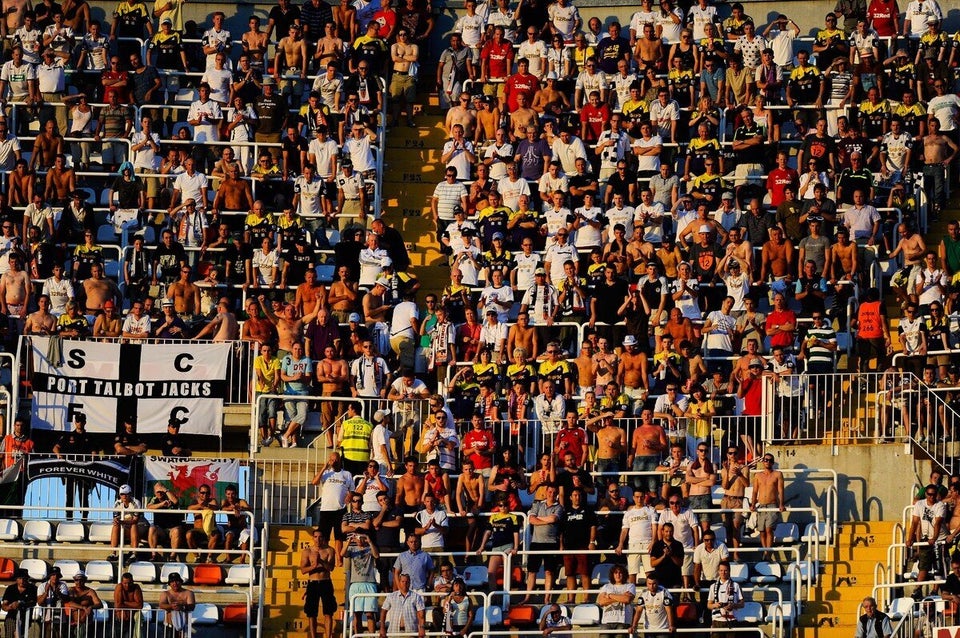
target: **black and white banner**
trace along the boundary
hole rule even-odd
[[[121,430],[123,417],[134,415],[138,419],[137,432],[141,434],[165,433],[170,418],[180,420],[182,434],[220,435],[222,428],[222,405],[227,392],[227,366],[232,346],[217,343],[164,344],[62,340],[58,346],[47,337],[32,337],[32,350],[33,428],[52,430],[69,430],[76,412],[87,416],[86,431],[93,433],[113,433]]]
[[[27,467],[27,482],[52,477],[82,479],[117,489],[123,484],[130,482],[130,460],[115,458],[95,458],[89,457],[85,461],[60,459],[54,456],[44,457],[37,455],[31,455]]]

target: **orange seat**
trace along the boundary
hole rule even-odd
[[[216,586],[223,584],[223,571],[219,565],[201,564],[195,567],[192,580],[194,585],[205,585]]]
[[[523,627],[535,625],[537,621],[537,610],[535,606],[531,605],[517,605],[511,607],[508,612],[507,617],[504,624],[509,627]]]
[[[688,602],[684,602],[677,605],[676,614],[677,623],[683,626],[690,626],[699,624],[700,620],[700,616],[699,609],[696,603]]]
[[[8,558],[0,558],[0,580],[12,580],[13,578],[16,567],[14,561]]]
[[[240,603],[233,604],[230,604],[224,607],[222,617],[222,622],[225,624],[236,624],[245,625],[248,621],[247,608],[246,604]]]

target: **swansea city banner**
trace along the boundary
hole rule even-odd
[[[93,433],[113,433],[121,430],[123,418],[131,414],[137,418],[137,432],[141,434],[165,433],[169,419],[179,420],[182,434],[220,435],[222,428],[222,405],[228,389],[227,368],[231,345],[216,343],[160,344],[129,342],[105,342],[65,339],[57,343],[49,337],[32,337],[33,428],[52,430],[70,430],[75,413],[83,413],[87,418],[86,431]]]
[[[211,486],[213,495],[222,501],[226,485],[239,484],[240,464],[238,459],[217,460],[162,457],[146,457],[145,462],[145,474],[148,485],[148,493],[152,493],[152,485],[157,482],[162,483],[170,494],[176,498],[182,507],[186,507],[193,502],[197,492],[202,485]]]

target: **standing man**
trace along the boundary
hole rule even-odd
[[[331,576],[336,560],[333,548],[328,543],[328,536],[319,527],[313,530],[313,545],[304,548],[301,553],[300,573],[308,579],[307,588],[304,597],[304,613],[308,620],[308,638],[317,638],[317,618],[322,605],[324,620],[324,637],[331,638],[333,628],[333,616],[337,607]]]
[[[389,89],[389,93],[392,104],[393,126],[399,126],[399,120],[401,108],[406,109],[407,119],[407,126],[412,128],[416,125],[413,118],[416,95],[416,85],[418,69],[419,46],[413,42],[409,30],[405,27],[401,27],[397,33],[397,42],[391,45],[390,53],[393,71]]]
[[[774,540],[774,529],[781,520],[781,514],[785,509],[783,473],[774,469],[775,458],[769,453],[762,456],[762,469],[754,475],[750,507],[752,511],[757,511],[757,521],[756,525],[761,534],[761,545],[765,548],[772,548]],[[775,507],[777,511],[770,511]],[[759,511],[764,509],[769,511]]]
[[[948,533],[944,522],[946,511],[946,502],[939,500],[939,488],[934,484],[928,484],[924,491],[925,498],[916,502],[913,506],[911,520],[905,541],[906,548],[909,552],[917,541],[926,543],[925,547],[921,548],[918,569],[918,582],[925,581],[930,570],[942,565],[942,559],[941,554],[943,547],[942,543]]]
[[[644,636],[648,633],[661,636],[667,633],[673,634],[676,628],[675,617],[675,602],[670,592],[663,586],[659,585],[656,572],[650,570],[646,575],[646,589],[639,593],[630,630],[630,635],[635,635],[637,627],[642,617]]]
[[[159,608],[165,611],[165,623],[167,631],[166,635],[175,638],[184,638],[191,634],[191,623],[190,614],[196,607],[195,596],[193,592],[184,588],[182,576],[176,572],[172,572],[168,578],[168,589],[161,594],[159,602]]]
[[[422,595],[410,588],[411,582],[410,575],[402,572],[397,580],[397,589],[389,594],[383,602],[380,615],[380,638],[387,638],[388,627],[392,633],[416,633],[421,638],[425,635],[425,607]]]

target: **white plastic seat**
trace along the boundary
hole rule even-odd
[[[743,608],[734,611],[734,616],[738,622],[750,624],[757,624],[765,617],[762,604],[754,601],[745,602]]]
[[[917,603],[912,597],[901,597],[893,600],[888,604],[887,614],[893,621],[898,620],[907,615],[914,613]]]
[[[50,522],[45,520],[41,521],[32,520],[25,522],[22,534],[22,540],[26,542],[47,543],[53,538],[52,526]]]
[[[741,583],[747,582],[749,578],[749,570],[747,564],[744,563],[730,562],[730,577],[734,582]]]
[[[802,561],[792,563],[788,566],[784,574],[783,579],[786,582],[801,581],[805,582],[810,573],[810,565],[809,561]]]
[[[715,536],[715,541],[714,545],[715,547],[721,543],[726,544],[727,542],[727,531],[722,523],[716,523],[711,525],[711,530]]]
[[[795,605],[791,602],[778,602],[772,604],[768,607],[766,616],[763,622],[770,623],[775,622],[777,609],[782,612],[783,621],[785,625],[790,626],[795,622]]]
[[[179,562],[169,562],[162,565],[160,572],[160,582],[165,583],[167,582],[170,574],[175,573],[179,574],[185,584],[190,582],[191,578],[190,568],[187,564]]]
[[[571,615],[571,624],[575,626],[596,626],[600,624],[601,615],[601,611],[598,605],[594,604],[580,604],[573,608]]]
[[[85,572],[89,581],[94,582],[109,583],[114,581],[115,577],[114,565],[110,562],[105,560],[94,560],[88,562],[85,568]]]
[[[800,540],[799,526],[795,523],[779,523],[774,530],[774,541],[775,545],[790,545],[795,544]]]
[[[774,563],[762,561],[754,564],[754,575],[750,577],[750,581],[755,584],[764,584],[775,583],[781,580],[783,573],[782,566],[778,563]]]
[[[46,562],[40,559],[24,559],[19,563],[19,568],[26,570],[32,580],[37,581],[41,581],[46,580],[48,573],[48,566]]]
[[[720,507],[722,500],[724,496],[724,488],[719,483],[711,488],[711,501],[714,507]]]
[[[135,561],[128,566],[128,570],[131,574],[135,582],[140,583],[155,583],[157,580],[157,569],[155,563],[144,561]]]
[[[238,585],[247,586],[253,583],[254,577],[253,567],[250,565],[232,565],[229,568],[224,582],[229,585]]]
[[[916,581],[918,577],[919,569],[919,562],[915,561],[907,567],[909,568],[901,574],[903,580],[908,581]]]
[[[63,521],[58,524],[56,534],[56,541],[59,543],[82,542],[86,539],[86,529],[83,523],[78,521]]]
[[[217,605],[206,603],[201,603],[196,605],[191,614],[192,623],[195,625],[216,625],[220,619],[219,609]]]
[[[816,523],[811,522],[806,527],[803,534],[800,539],[803,543],[808,543],[813,542],[816,538],[821,543],[827,543],[829,540],[829,536],[826,521],[820,521]]]
[[[112,524],[103,522],[95,522],[90,525],[88,533],[88,540],[92,543],[110,543],[112,531]]]
[[[20,535],[20,525],[16,520],[4,518],[0,520],[0,541],[16,541]]]
[[[610,572],[613,566],[612,564],[606,563],[602,563],[594,566],[591,576],[591,582],[593,586],[601,586],[610,582]]]
[[[59,559],[53,565],[61,570],[61,579],[66,582],[71,582],[73,578],[80,570],[80,565],[76,560],[66,559]]]
[[[483,586],[485,586],[489,578],[488,570],[486,566],[475,566],[467,566],[464,571],[462,576],[468,589]]]

